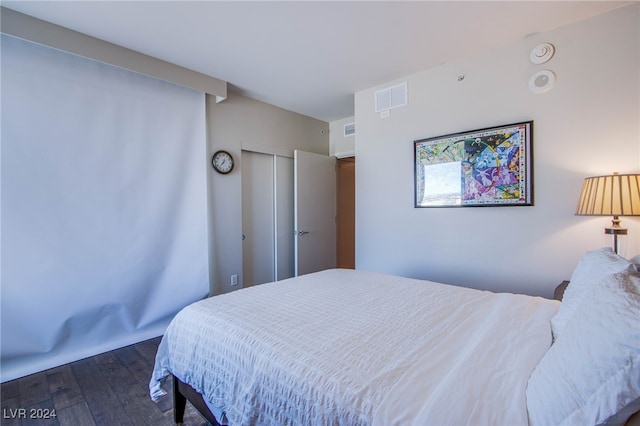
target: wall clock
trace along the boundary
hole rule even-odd
[[[213,154],[212,161],[212,165],[214,169],[218,172],[222,174],[226,174],[230,173],[233,169],[234,165],[234,160],[232,156],[229,152],[223,150],[219,150]]]

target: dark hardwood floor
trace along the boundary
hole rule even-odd
[[[2,411],[0,421],[2,425],[74,426],[103,425],[173,425],[171,381],[167,381],[168,394],[155,403],[149,397],[148,386],[160,337],[81,360],[15,380],[3,383],[0,390]],[[183,425],[206,425],[210,424],[188,403]]]

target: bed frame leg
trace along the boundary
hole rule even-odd
[[[183,422],[186,405],[187,400],[185,396],[179,391],[179,386],[178,379],[173,375],[173,400],[174,422],[177,424],[182,424]]]

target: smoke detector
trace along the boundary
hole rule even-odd
[[[555,52],[555,49],[553,45],[549,43],[541,43],[533,48],[530,54],[530,59],[533,64],[542,64],[548,62],[553,56]]]

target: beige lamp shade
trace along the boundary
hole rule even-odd
[[[640,174],[613,174],[613,175],[589,177],[584,180],[582,189],[576,211],[575,215],[600,216],[640,216]]]
[[[627,229],[620,226],[619,216],[640,216],[640,174],[620,174],[614,173],[613,175],[589,177],[585,178],[575,215],[596,216],[613,216],[611,227],[606,227],[604,232],[613,236],[613,250],[618,254],[618,235],[627,235]]]

